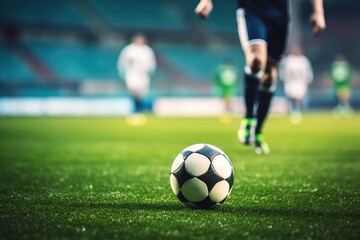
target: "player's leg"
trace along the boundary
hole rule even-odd
[[[340,104],[343,106],[347,105],[349,102],[349,90],[347,89],[341,89],[341,91],[339,91],[339,96]]]
[[[237,13],[237,17],[239,37],[244,51],[246,61],[246,65],[244,69],[244,91],[245,113],[245,118],[241,121],[240,128],[238,132],[238,137],[241,143],[248,145],[252,142],[253,134],[252,132],[256,124],[254,109],[258,99],[258,94],[260,79],[263,77],[266,64],[267,53],[266,36],[265,28],[263,22],[256,16],[250,13],[245,13],[244,9],[238,9]]]
[[[345,87],[340,90],[338,90],[339,106],[340,111],[342,115],[346,116],[351,115],[353,110],[352,109],[350,105],[350,89],[346,87]]]
[[[296,110],[300,115],[303,111],[303,103],[302,99],[296,99]]]
[[[290,114],[290,122],[294,124],[300,124],[302,121],[302,100],[300,99],[294,98],[293,101],[293,105],[294,105],[292,110]]]
[[[141,101],[138,97],[134,92],[130,92],[130,96],[133,103],[133,113],[128,116],[127,116],[126,120],[129,126],[135,126],[139,125],[138,113],[141,112]]]
[[[134,113],[136,114],[140,112],[141,112],[142,105],[141,100],[138,96],[134,95],[132,95],[132,99],[134,107]]]
[[[131,97],[133,104],[133,112],[134,114],[138,114],[142,112],[143,105],[142,103],[142,99],[140,93],[139,88],[130,84],[128,86],[128,90],[131,96]]]
[[[264,124],[269,112],[271,101],[274,95],[276,88],[276,84],[278,64],[285,50],[287,39],[288,30],[288,26],[289,28],[287,15],[283,16],[266,22],[267,42],[267,54],[268,52],[267,62],[265,70],[265,73],[261,79],[259,94],[258,98],[257,117],[257,124],[255,130],[255,140],[254,144],[256,153],[263,154],[269,153],[269,146],[265,140],[263,134],[263,130]]]
[[[227,124],[231,122],[232,120],[231,116],[232,112],[232,104],[231,91],[230,93],[229,89],[223,89],[222,98],[224,106],[224,111],[220,116],[220,121],[223,123]]]
[[[253,137],[254,133],[253,133],[256,123],[256,117],[254,109],[258,101],[259,87],[260,80],[264,72],[267,53],[266,52],[266,45],[260,43],[251,45],[244,49],[246,61],[246,64],[244,74],[244,91],[245,113],[245,118],[241,121],[240,128],[238,134],[239,139],[241,143],[245,144],[249,144],[254,141]]]
[[[272,62],[268,62],[265,72],[264,76],[262,79],[260,88],[259,93],[259,102],[257,110],[257,125],[255,129],[255,134],[258,134],[262,132],[262,128],[269,111],[271,101],[274,94],[276,88],[277,68],[277,63]]]
[[[244,83],[245,87],[244,91],[244,95],[246,108],[245,117],[248,118],[254,118],[254,107],[257,101],[257,97],[259,86],[260,81],[263,76],[266,65],[267,52],[265,43],[257,43],[259,44],[254,44],[247,47],[244,52],[246,60],[246,64],[244,72],[245,76],[244,77],[245,82]]]
[[[141,92],[141,88],[140,90],[137,88],[132,86],[129,89],[133,103],[134,108],[133,113],[133,114],[127,117],[127,123],[132,126],[141,126],[145,124],[146,122],[146,118],[144,114],[143,116],[144,108],[144,100]]]
[[[296,111],[296,106],[297,108],[296,103],[296,99],[294,98],[290,98],[290,110],[289,114],[291,115],[292,114]]]
[[[261,80],[261,84],[259,92],[259,101],[257,109],[257,122],[255,130],[255,151],[260,154],[268,154],[270,150],[268,145],[262,133],[263,126],[268,115],[272,98],[274,94],[276,88],[277,70],[277,63],[275,62],[268,61],[265,72],[264,76]]]
[[[224,87],[222,94],[222,96],[221,96],[223,100],[224,106],[224,113],[226,114],[231,112],[231,89],[225,89]]]

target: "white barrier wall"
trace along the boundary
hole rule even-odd
[[[132,102],[127,98],[97,98],[93,99],[79,98],[0,98],[0,115],[7,116],[117,116],[126,115],[132,112],[133,108]]]
[[[224,110],[224,106],[222,102],[217,98],[158,98],[154,104],[153,110],[154,114],[162,116],[210,116],[217,115],[221,114]]]
[[[133,104],[130,99],[125,97],[121,98],[79,98],[0,98],[0,115],[5,116],[120,116],[127,115],[133,112]],[[185,97],[181,98],[161,97],[155,100],[153,104],[153,113],[158,116],[218,116],[223,113],[225,108],[223,103],[220,99],[212,97],[203,97],[191,98]],[[272,102],[271,111],[272,114],[286,114],[288,107],[286,99],[281,97],[275,97]],[[242,98],[235,98],[233,104],[234,113],[244,113],[244,104]]]
[[[224,113],[225,107],[222,101],[218,98],[158,98],[154,103],[153,111],[155,115],[162,116],[217,116]],[[288,110],[288,104],[286,98],[282,97],[274,97],[271,107],[271,114],[286,114]],[[243,98],[235,98],[232,104],[232,108],[234,112],[240,114],[244,112],[244,105]]]

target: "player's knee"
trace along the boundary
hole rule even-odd
[[[264,69],[263,67],[264,63],[262,62],[261,58],[257,57],[254,57],[248,64],[245,69],[245,72],[250,75],[257,77],[259,79],[261,79],[264,73]]]
[[[259,72],[262,68],[263,64],[260,59],[259,57],[255,57],[252,61],[250,65],[251,68],[253,72]]]
[[[263,90],[274,92],[276,88],[277,70],[277,65],[273,65],[268,63],[265,70],[265,73],[262,79],[261,84]]]
[[[266,72],[261,82],[261,87],[262,89],[267,91],[274,92],[276,88],[276,78],[273,74]]]
[[[266,74],[266,75],[263,79],[262,83],[265,88],[269,88],[274,84],[274,80],[270,74]]]

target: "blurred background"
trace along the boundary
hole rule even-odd
[[[166,97],[188,98],[213,97],[211,88],[216,67],[225,58],[231,58],[242,72],[244,58],[238,37],[235,13],[236,1],[228,1],[214,0],[215,8],[210,18],[205,21],[195,16],[194,9],[198,1],[193,0],[20,0],[0,0],[0,115],[17,115],[26,114],[35,115],[54,114],[63,112],[76,114],[89,113],[89,107],[93,110],[92,114],[121,115],[131,112],[132,104],[128,99],[128,93],[117,72],[116,64],[119,53],[123,47],[129,43],[134,33],[142,32],[147,36],[149,44],[155,51],[158,67],[152,79],[150,99],[155,103],[159,99]],[[312,37],[309,24],[311,9],[310,0],[294,0],[292,5],[293,15],[293,26],[289,44],[299,44],[313,65],[315,78],[310,87],[307,101],[309,109],[329,109],[335,105],[334,90],[327,74],[331,64],[339,53],[345,56],[356,72],[352,85],[351,105],[356,108],[360,108],[360,42],[359,19],[360,2],[348,0],[324,0],[327,30],[317,38]],[[276,95],[283,98],[284,92],[280,82]],[[240,85],[237,95],[241,97],[243,93]],[[42,106],[44,100],[48,101],[46,107]]]

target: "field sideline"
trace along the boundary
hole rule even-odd
[[[333,119],[329,113],[307,114],[303,123],[297,126],[290,124],[287,118],[270,118],[265,132],[271,148],[271,154],[267,156],[257,156],[251,147],[240,146],[235,135],[239,124],[239,118],[235,118],[230,124],[223,124],[216,118],[165,118],[149,117],[146,125],[142,127],[132,127],[127,125],[124,118],[0,118],[0,239],[207,239],[360,239],[360,115],[345,119]],[[173,160],[182,149],[194,143],[210,143],[223,149],[233,162],[235,173],[235,183],[230,197],[223,205],[213,210],[193,210],[185,208],[172,193],[169,183],[169,172]]]

